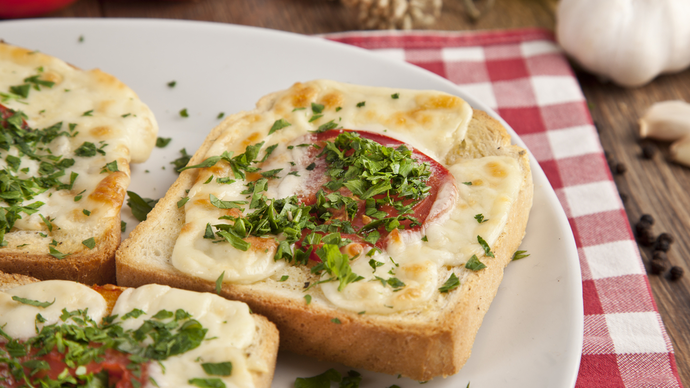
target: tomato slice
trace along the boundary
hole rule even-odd
[[[76,0],[0,0],[0,18],[17,18],[32,17],[41,15],[56,11],[69,5]]]

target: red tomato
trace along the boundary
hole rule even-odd
[[[76,0],[0,0],[0,18],[15,18],[32,17],[41,15],[61,9],[74,2]]]

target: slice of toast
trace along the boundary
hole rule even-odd
[[[264,317],[256,314],[246,314],[246,306],[237,309],[241,314],[227,319],[250,319],[255,329],[251,333],[251,338],[247,341],[242,341],[246,344],[238,349],[242,355],[243,360],[233,363],[233,372],[237,375],[250,377],[248,386],[259,388],[270,388],[275,367],[278,345],[278,332],[273,324]],[[154,285],[150,285],[143,288],[153,292],[144,295],[154,295],[133,306],[143,309],[150,317],[157,312],[148,311],[154,307],[153,303],[162,298],[173,299],[173,305],[178,301],[183,310],[190,305],[183,305],[182,300],[198,298],[200,304],[209,304],[208,294],[191,293],[187,291],[176,290]],[[6,293],[10,295],[20,295],[27,299],[41,299],[37,296],[33,298],[26,290],[18,291],[20,286],[44,284],[37,279],[22,275],[0,273],[0,293]],[[106,303],[105,316],[119,312],[117,302],[122,294],[137,302],[137,296],[131,296],[143,289],[133,290],[111,285],[94,286],[93,290],[104,296]],[[12,313],[5,310],[19,304],[1,297],[0,307],[5,315],[0,320],[6,322],[13,317],[7,315]],[[222,314],[231,314],[233,306],[224,306],[219,310],[211,310],[203,316],[216,314],[220,317],[226,317]],[[56,281],[48,281],[52,284],[46,287],[51,290],[60,290],[67,282],[59,281],[62,285],[55,286]],[[73,299],[81,297],[80,289],[76,287],[76,292],[69,295],[70,303],[77,303]],[[169,386],[193,386],[183,379]],[[35,307],[36,311],[49,317],[51,313],[40,307]],[[211,362],[213,356],[205,352],[207,362]],[[164,375],[176,376],[176,371],[167,371]],[[237,347],[235,338],[234,343],[228,343],[225,347]],[[58,291],[54,297],[59,304],[60,295]],[[163,360],[161,365],[165,368],[167,361]],[[204,346],[203,340],[199,350]],[[168,291],[174,292],[165,296]],[[218,297],[212,294],[211,299]],[[204,294],[206,299],[200,300]],[[238,383],[236,380],[228,383]],[[130,302],[127,309],[132,307]],[[33,331],[33,322],[30,326]],[[3,366],[0,361],[0,370]],[[212,375],[208,378],[218,377]],[[22,308],[32,308],[26,306]]]
[[[0,144],[0,199],[0,269],[9,273],[20,273],[43,279],[63,279],[102,284],[115,281],[114,253],[120,242],[120,211],[130,180],[129,162],[144,162],[155,144],[158,127],[153,114],[132,90],[114,77],[97,69],[84,71],[51,56],[0,42],[0,124],[3,134]]]
[[[247,302],[253,310],[269,318],[281,331],[281,349],[388,374],[400,374],[421,381],[457,373],[469,357],[476,333],[502,279],[503,271],[522,241],[532,202],[532,179],[526,150],[510,144],[510,136],[500,123],[479,110],[465,120],[462,106],[441,93],[429,96],[426,92],[402,91],[374,88],[354,88],[327,81],[315,81],[307,84],[297,84],[287,91],[273,94],[260,100],[255,111],[238,114],[229,118],[212,131],[190,162],[193,166],[205,160],[219,144],[229,147],[244,147],[263,138],[272,143],[267,130],[257,135],[249,123],[267,115],[270,123],[282,116],[270,116],[277,111],[290,112],[283,104],[288,100],[296,109],[314,103],[326,106],[333,99],[344,105],[366,99],[367,106],[373,105],[376,98],[365,99],[372,93],[394,99],[412,95],[403,117],[399,108],[389,116],[372,119],[386,123],[385,127],[375,127],[369,122],[362,125],[372,130],[414,139],[406,129],[420,130],[430,138],[413,145],[427,150],[446,166],[453,166],[466,161],[500,156],[514,161],[519,175],[517,189],[503,225],[490,247],[493,258],[478,254],[486,269],[467,270],[465,261],[439,266],[431,299],[415,307],[389,313],[371,313],[338,307],[317,288],[307,287],[323,279],[309,270],[314,266],[287,265],[264,279],[246,284],[222,284],[221,296]],[[207,169],[192,169],[184,171],[143,223],[138,226],[117,252],[117,277],[119,285],[134,286],[154,282],[199,291],[209,291],[215,288],[214,280],[191,275],[175,268],[171,259],[177,240],[186,224],[186,207],[177,205],[197,181],[206,181]],[[454,136],[440,140],[432,130],[438,130],[438,111]],[[461,285],[447,292],[440,292],[452,273],[458,276]],[[362,109],[344,126],[375,116]],[[393,122],[385,117],[403,118]],[[430,109],[428,101],[435,101]],[[358,109],[366,105],[358,102]]]

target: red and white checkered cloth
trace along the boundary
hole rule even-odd
[[[583,352],[576,387],[681,387],[672,346],[657,310],[640,256],[580,87],[564,55],[549,30],[523,29],[504,31],[462,32],[358,32],[325,35],[328,39],[372,50],[381,55],[407,61],[446,78],[493,109],[508,122],[530,148],[556,192],[571,224],[578,249],[582,271],[584,308],[584,337]]]

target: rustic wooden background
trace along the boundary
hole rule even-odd
[[[656,233],[669,232],[676,240],[668,254],[671,264],[682,267],[687,275],[675,282],[663,276],[650,275],[649,280],[658,307],[674,346],[683,385],[690,386],[690,276],[687,272],[690,268],[690,169],[668,162],[668,144],[656,143],[660,151],[652,160],[643,159],[637,132],[637,120],[653,102],[674,99],[690,100],[690,69],[678,74],[662,76],[646,86],[635,89],[626,89],[600,82],[596,77],[578,72],[578,77],[600,133],[602,145],[612,159],[627,166],[627,173],[613,176],[621,192],[627,197],[626,210],[632,226],[643,213],[651,214],[656,220],[654,227]],[[68,8],[46,16],[55,17],[119,17],[164,18],[201,20],[255,26],[307,34],[338,32],[358,29],[357,17],[337,0],[218,0],[174,1],[118,0],[81,0]],[[476,22],[469,20],[461,0],[445,0],[441,19],[431,28],[441,30],[465,30],[531,27],[554,28],[556,0],[496,0],[494,6]],[[651,252],[642,247],[642,257],[648,269]],[[478,0],[477,4],[483,8],[487,0]]]

